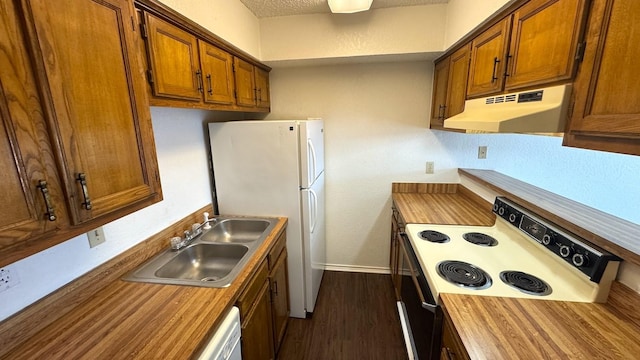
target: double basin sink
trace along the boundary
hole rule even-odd
[[[179,250],[168,249],[152,258],[127,275],[123,280],[165,284],[186,285],[206,287],[225,287],[229,286],[255,252],[268,236],[277,223],[277,219],[267,218],[239,218],[219,217],[211,223],[211,229],[205,230],[187,246]]]

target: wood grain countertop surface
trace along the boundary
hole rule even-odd
[[[510,359],[640,359],[640,294],[614,280],[607,304],[507,298],[452,294],[440,294],[441,302],[471,359]],[[491,211],[491,205],[463,186],[454,184],[406,184],[394,183],[392,189],[393,202],[406,223],[452,224],[463,225],[492,225],[495,219]]]
[[[426,184],[404,183],[393,183],[392,188],[392,196],[395,206],[406,224],[416,223],[435,224],[450,224],[490,226],[495,223],[495,216],[491,211],[491,204],[482,199],[466,188],[457,184]]]
[[[640,359],[640,321],[637,308],[639,301],[639,295],[619,282],[614,282],[608,303],[585,303],[447,294],[440,294],[441,302],[471,359],[511,360],[522,359]]]
[[[131,282],[116,279],[76,306],[64,316],[53,322],[1,357],[9,359],[187,359],[200,352],[248,282],[255,270],[263,261],[280,234],[286,228],[287,218],[279,218],[276,226],[230,286],[226,288],[211,288]]]

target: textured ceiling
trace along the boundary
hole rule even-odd
[[[259,18],[295,15],[321,13],[331,13],[326,0],[239,0]],[[446,3],[450,0],[374,0],[371,8],[382,8],[420,5]]]

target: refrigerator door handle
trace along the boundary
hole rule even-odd
[[[310,138],[308,138],[307,141],[310,156],[311,164],[309,164],[308,174],[312,176],[309,179],[309,184],[313,183],[316,178],[317,175],[316,170],[316,154],[315,149],[312,142]]]
[[[314,204],[310,207],[312,207],[311,220],[311,224],[310,233],[314,233],[317,224],[318,204],[318,198],[316,192],[311,189],[309,189],[309,193],[311,196],[311,202]]]

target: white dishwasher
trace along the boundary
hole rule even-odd
[[[200,360],[242,360],[240,343],[241,333],[239,310],[237,307],[232,307],[228,314],[213,335],[207,345],[198,358]]]

